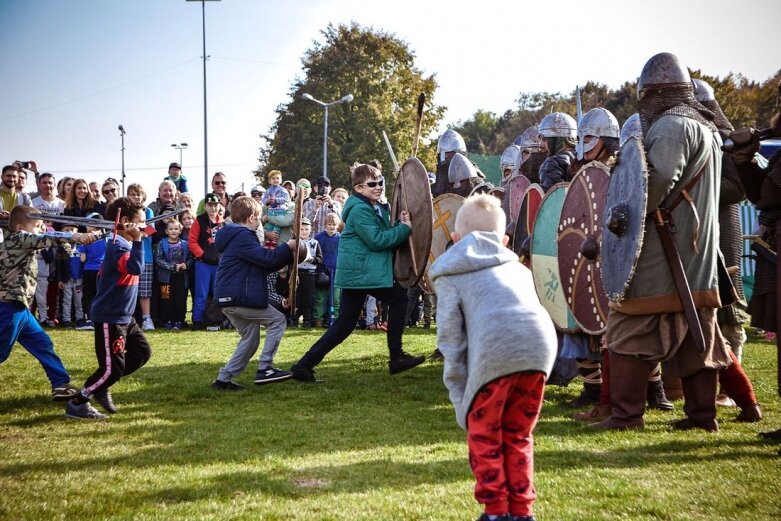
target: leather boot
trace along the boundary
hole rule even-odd
[[[673,404],[668,400],[665,394],[662,380],[648,381],[647,400],[648,409],[654,409],[662,411],[672,411],[674,408]]]
[[[681,378],[677,377],[669,376],[663,373],[662,378],[663,386],[666,397],[670,400],[679,400],[683,398],[683,392],[682,387]]]
[[[716,419],[716,405],[717,377],[718,371],[714,369],[703,369],[682,379],[682,384],[684,396],[684,411],[687,417],[672,423],[672,427],[679,430],[687,430],[696,428],[705,430],[709,432],[717,432],[719,428]]]
[[[575,413],[572,417],[576,420],[582,421],[597,422],[602,420],[610,416],[611,410],[610,404],[600,404],[585,412]]]
[[[744,371],[740,361],[734,353],[730,351],[730,357],[732,361],[731,365],[718,371],[718,378],[725,393],[741,410],[736,420],[742,422],[756,422],[762,420],[762,414],[754,391],[753,384]]]
[[[599,430],[622,430],[631,429],[642,430],[644,426],[643,415],[644,414],[648,380],[652,367],[651,363],[631,359],[610,353],[611,413],[609,417],[597,423],[587,426],[587,428]]]
[[[574,408],[581,408],[594,405],[598,405],[600,401],[601,383],[601,374],[599,361],[583,360],[577,360],[578,372],[584,381],[583,389],[577,398],[567,403],[568,406]]]

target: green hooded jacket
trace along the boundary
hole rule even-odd
[[[412,228],[401,224],[390,226],[390,207],[386,204],[378,204],[383,218],[378,217],[370,201],[357,193],[348,198],[341,214],[345,225],[339,243],[336,274],[334,282],[336,287],[352,289],[386,288],[393,287],[393,251],[408,238]]]

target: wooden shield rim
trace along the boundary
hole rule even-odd
[[[605,173],[608,177],[608,185],[609,183],[610,169],[605,165],[598,161],[591,161],[579,169],[569,184],[569,188],[561,208],[563,209],[568,199],[572,193],[572,188],[579,180],[579,176],[585,175],[588,170],[593,168]],[[587,328],[579,319],[572,305],[566,300],[567,296],[565,291],[565,301],[569,307],[572,315],[575,321],[582,330],[589,334],[595,335],[604,333],[606,329],[607,315],[605,315],[604,324],[601,328],[594,330]],[[557,253],[558,257],[557,259],[559,266],[559,275],[563,289],[565,286],[564,281],[565,279],[563,271],[565,268],[562,264],[560,253]],[[606,297],[602,283],[601,268],[591,270],[599,272],[600,288],[595,288],[602,292],[602,296]],[[598,223],[604,228],[604,220],[601,213],[597,219]],[[560,230],[557,233],[557,252],[561,252],[558,247]],[[607,300],[605,297],[605,312],[607,313],[608,309]],[[560,215],[559,224],[560,229],[562,220]],[[605,192],[605,204],[607,194]],[[601,244],[601,233],[600,235],[600,246]],[[601,259],[601,255],[597,258]]]
[[[532,184],[530,180],[525,176],[521,174],[517,174],[512,176],[507,182],[506,190],[509,194],[508,203],[508,207],[510,214],[515,216],[519,216],[521,207],[525,196],[528,190]],[[526,185],[522,192],[523,192],[520,197],[520,201],[516,212],[513,212],[512,205],[513,196],[516,191],[513,190],[513,185],[516,179],[520,179],[524,181]]]
[[[401,211],[400,190],[405,172],[405,166],[412,164],[414,168],[425,174],[425,183],[420,183],[428,188],[429,204],[417,210],[415,214],[410,216],[413,224],[411,233],[407,241],[398,247],[402,249],[405,245],[411,249],[413,245],[417,246],[415,250],[415,260],[418,270],[411,279],[399,279],[396,272],[397,255],[394,255],[394,278],[402,287],[409,288],[415,286],[425,274],[426,270],[431,243],[431,232],[428,241],[416,239],[416,228],[422,226],[432,226],[433,220],[433,210],[431,202],[430,186],[428,182],[428,175],[425,167],[420,160],[414,157],[409,157],[401,166],[397,174],[392,197],[391,210],[392,221],[396,220]],[[419,244],[426,241],[428,244]],[[424,175],[420,175],[421,181]]]
[[[534,284],[535,290],[541,303],[544,301],[539,296],[539,294],[537,287],[537,280],[535,276],[534,265],[534,253],[533,249],[534,243],[534,230],[532,230],[531,236],[530,255],[530,262]],[[549,188],[542,200],[538,212],[543,208],[546,199],[557,190],[563,188],[568,189],[569,185],[569,182],[562,182],[556,184]],[[548,312],[550,317],[558,331],[565,333],[576,333],[580,331],[580,329],[576,327],[570,328],[559,325],[550,313]],[[571,312],[567,305],[567,311],[571,316]],[[537,221],[535,221],[535,229],[537,225]],[[558,267],[558,260],[556,264]]]

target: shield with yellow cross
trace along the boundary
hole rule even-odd
[[[428,260],[428,266],[425,275],[425,280],[427,288],[433,288],[428,273],[428,268],[452,243],[451,232],[455,230],[455,218],[458,211],[464,203],[465,198],[459,195],[450,193],[446,193],[441,195],[434,199],[433,204],[432,240]]]

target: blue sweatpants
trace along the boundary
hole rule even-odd
[[[204,312],[209,294],[213,294],[213,290],[218,266],[207,264],[201,261],[195,261],[195,286],[192,319],[194,323],[202,322]]]
[[[10,301],[0,301],[0,360],[1,365],[10,355],[12,348],[17,341],[32,355],[37,359],[42,366],[53,388],[57,387],[70,382],[70,377],[61,360],[55,352],[52,341],[26,306],[20,302]]]

